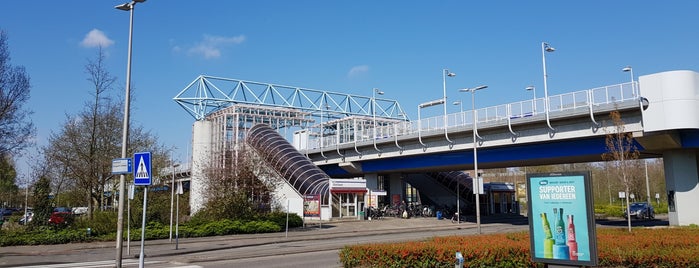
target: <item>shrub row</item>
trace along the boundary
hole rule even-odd
[[[525,232],[516,233],[452,237],[436,237],[424,241],[386,244],[373,244],[346,246],[340,252],[340,261],[344,267],[453,267],[455,263],[455,252],[459,251],[464,255],[464,267],[543,267],[543,264],[531,262],[529,235]],[[685,227],[676,228],[646,229],[635,229],[630,233],[624,229],[599,228],[597,232],[599,267],[699,267],[699,236],[699,228]]]
[[[66,228],[60,228],[47,226],[30,229],[16,228],[0,230],[0,247],[5,246],[52,244],[98,241],[113,241],[116,235],[115,233],[116,219],[110,222],[111,216],[103,215],[92,220],[79,220]],[[286,228],[286,214],[273,213],[253,221],[245,221],[224,219],[210,222],[196,222],[179,224],[179,237],[199,237],[223,235],[278,232]],[[169,226],[158,222],[149,222],[146,226],[145,239],[149,240],[156,239],[164,239],[169,237]],[[289,228],[302,226],[302,219],[294,213],[289,218]],[[131,240],[140,240],[141,228],[131,228]],[[90,227],[90,234],[86,229]],[[124,230],[124,236],[128,235]],[[283,214],[283,221],[280,219]]]

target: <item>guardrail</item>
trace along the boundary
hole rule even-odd
[[[548,97],[548,113],[572,110],[581,108],[592,109],[596,106],[639,99],[637,81],[572,92]],[[481,123],[514,122],[521,119],[546,113],[546,98],[541,98],[533,99],[477,109],[475,110],[477,124]],[[376,140],[394,139],[398,136],[414,134],[444,132],[444,115],[416,120],[376,126]],[[355,127],[354,136],[338,144],[336,135],[330,134],[324,134],[322,138],[318,137],[309,137],[307,144],[309,148],[298,148],[302,150],[325,149],[331,150],[339,145],[370,141],[374,140],[374,128],[364,125]],[[473,125],[473,110],[469,110],[446,115],[447,129]]]

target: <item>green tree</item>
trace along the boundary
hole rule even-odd
[[[53,209],[49,196],[51,192],[50,182],[49,178],[45,176],[41,176],[34,185],[33,194],[33,203],[34,205],[33,210],[34,214],[31,222],[33,226],[42,226],[47,225]]]
[[[9,156],[0,154],[0,205],[4,204],[8,204],[15,207],[17,201],[18,187],[16,184],[16,176],[17,174]]]
[[[10,63],[10,55],[7,43],[7,36],[4,31],[0,30],[0,155],[5,155],[18,153],[29,145],[30,145],[35,129],[29,117],[32,112],[23,107],[30,98],[30,79],[23,66],[12,66]]]

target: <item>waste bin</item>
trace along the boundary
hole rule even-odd
[[[442,218],[442,212],[440,211],[436,211],[436,214],[437,220],[441,220]]]
[[[363,211],[359,211],[358,215],[358,219],[361,220],[365,220],[365,212]]]

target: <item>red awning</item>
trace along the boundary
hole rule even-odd
[[[331,189],[330,192],[333,193],[365,193],[367,192],[366,188],[338,188],[336,189]]]

